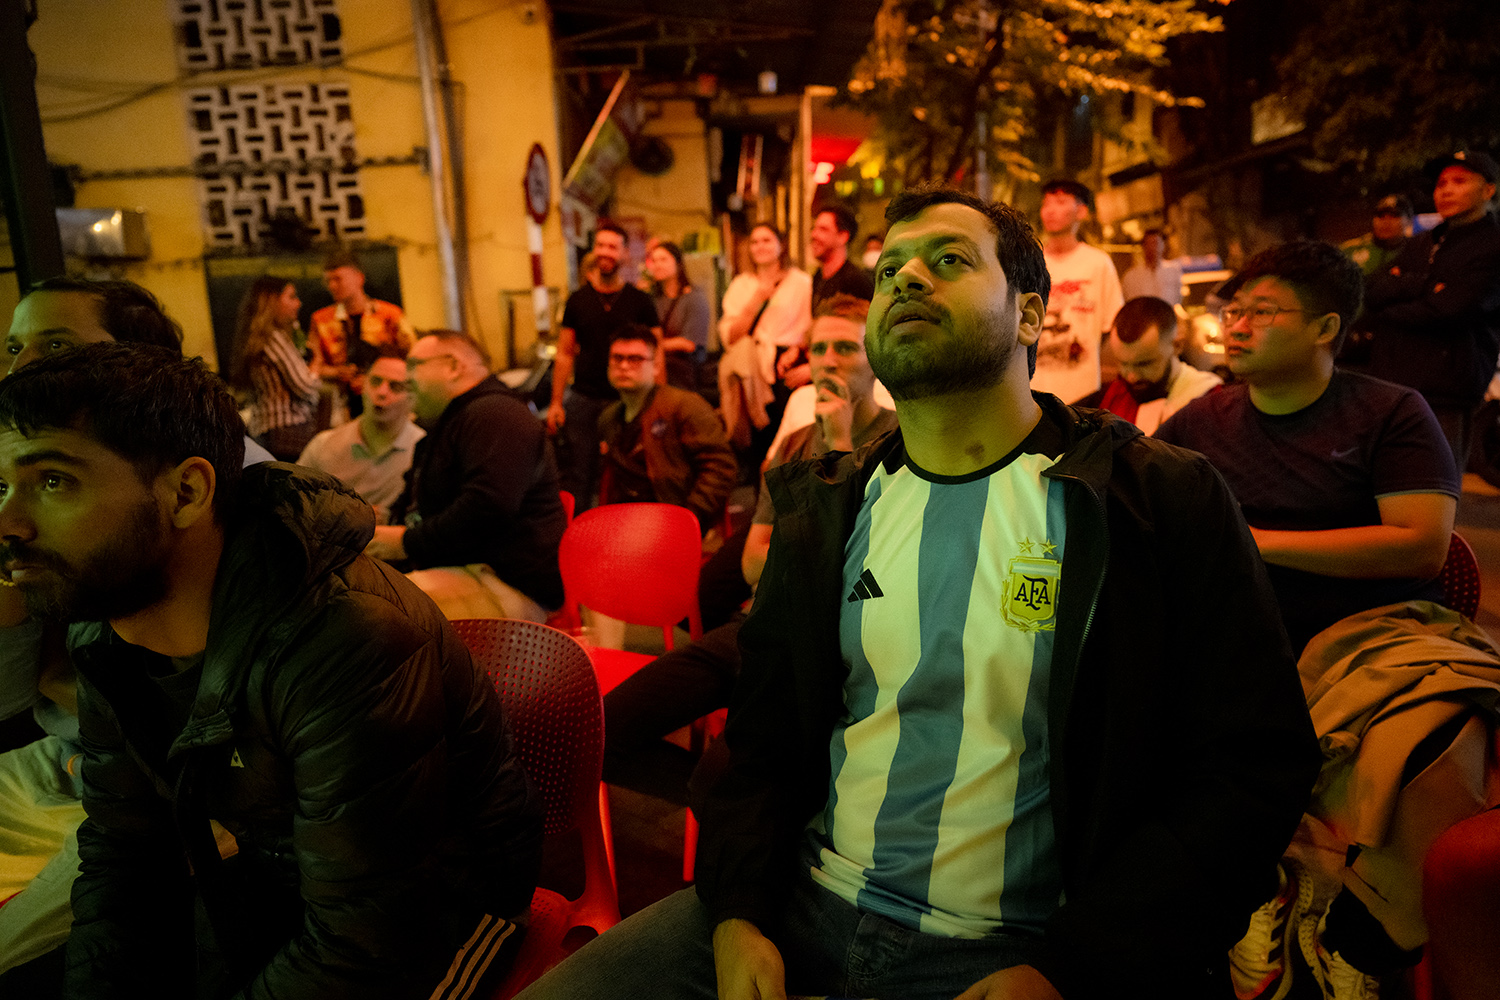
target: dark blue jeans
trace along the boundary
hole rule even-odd
[[[959,939],[917,932],[872,914],[863,914],[804,875],[799,878],[782,927],[771,935],[785,962],[789,995],[877,998],[881,1000],[951,1000],[978,981],[1001,969],[1027,963],[1039,944],[1034,938],[1001,933],[978,939]],[[521,994],[519,1000],[636,1000],[642,996],[664,1000],[717,1000],[709,914],[689,887],[641,911],[585,946]]]

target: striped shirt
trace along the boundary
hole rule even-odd
[[[272,333],[262,354],[252,362],[250,373],[255,398],[248,429],[251,436],[258,437],[272,429],[309,424],[315,417],[322,382],[311,370],[284,331],[276,329]]]
[[[1013,454],[968,477],[941,477],[919,471],[898,451],[872,476],[845,555],[841,643],[849,674],[844,686],[845,712],[830,740],[831,784],[827,806],[810,826],[821,860],[812,877],[854,905],[923,932],[973,938],[1001,929],[1038,933],[1061,899],[1061,881],[1049,802],[1046,718],[1056,600],[1065,543],[1062,485],[1040,477],[1061,451],[1056,426],[1044,421]]]

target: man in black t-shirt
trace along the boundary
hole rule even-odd
[[[857,223],[851,210],[839,203],[819,209],[809,236],[810,248],[819,265],[813,274],[812,311],[816,313],[820,304],[838,294],[848,294],[867,303],[873,297],[873,283],[867,272],[848,258],[848,244],[855,232]]]
[[[595,233],[593,251],[596,267],[566,303],[552,374],[552,399],[546,415],[548,431],[555,435],[562,430],[565,446],[557,449],[561,488],[573,494],[579,511],[591,506],[599,469],[598,419],[605,407],[619,398],[606,377],[610,337],[627,324],[638,323],[651,328],[659,342],[661,335],[660,322],[654,303],[646,293],[625,282],[619,270],[629,246],[626,232],[613,222],[601,221]]]
[[[1363,296],[1360,269],[1329,244],[1301,240],[1258,254],[1237,277],[1223,314],[1228,364],[1241,383],[1193,401],[1156,431],[1156,438],[1201,452],[1214,463],[1235,493],[1268,567],[1294,649],[1300,650],[1313,635],[1351,613],[1411,598],[1441,599],[1432,582],[1447,554],[1460,486],[1449,449],[1429,407],[1417,392],[1366,376],[1336,369],[1333,362]]]

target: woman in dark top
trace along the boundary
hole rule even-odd
[[[663,241],[650,250],[644,262],[645,270],[652,280],[654,301],[660,318],[663,335],[661,346],[666,355],[666,367],[669,385],[697,391],[697,369],[705,357],[711,316],[709,304],[704,294],[688,282],[682,251],[675,243]]]

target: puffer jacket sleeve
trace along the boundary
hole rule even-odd
[[[80,729],[84,752],[84,801],[88,816],[78,831],[80,871],[72,893],[74,924],[67,948],[67,996],[79,1000],[138,997],[144,983],[151,983],[153,997],[191,997],[194,966],[193,897],[189,868],[172,821],[170,805],[130,751],[114,712],[98,690],[79,672]]]
[[[249,1000],[289,997],[360,998],[410,997],[434,968],[444,968],[455,950],[445,920],[452,912],[454,844],[469,840],[467,869],[457,874],[478,906],[503,917],[524,911],[531,896],[540,834],[524,776],[512,754],[497,695],[486,677],[475,670],[465,647],[446,626],[428,631],[391,616],[357,614],[336,624],[327,622],[298,641],[297,665],[270,684],[274,717],[267,721],[288,754],[297,797],[291,838],[305,910],[304,928],[266,964],[241,994]]]

